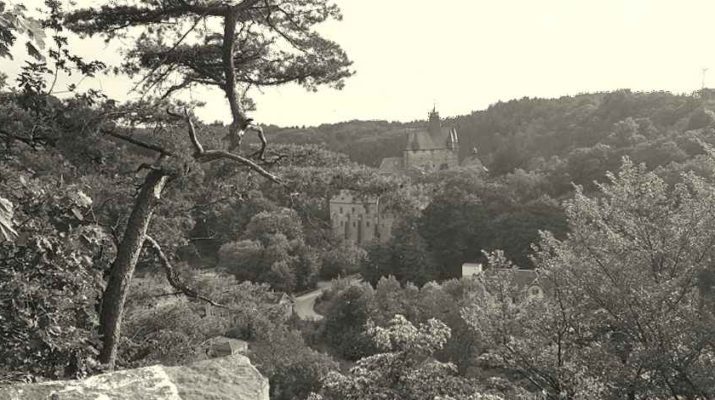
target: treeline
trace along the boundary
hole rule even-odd
[[[667,92],[632,92],[628,90],[568,96],[555,99],[526,98],[493,104],[485,110],[445,120],[444,124],[457,128],[460,136],[460,156],[463,160],[476,147],[483,164],[496,176],[521,170],[563,174],[553,183],[552,194],[559,195],[569,190],[569,183],[590,184],[592,180],[602,178],[605,171],[616,169],[622,156],[629,155],[636,163],[645,162],[651,169],[674,162],[682,162],[702,152],[702,147],[697,144],[698,140],[713,142],[713,92],[706,89],[691,95],[677,95]],[[382,158],[401,154],[405,144],[405,131],[425,126],[425,122],[395,123],[380,121],[353,121],[303,129],[267,127],[268,134],[278,142],[321,143],[331,150],[347,154],[352,160],[370,166],[378,166]]]

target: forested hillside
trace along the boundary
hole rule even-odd
[[[715,399],[715,132],[715,106],[707,89],[690,96],[622,91],[549,99],[518,99],[445,122],[459,129],[463,158],[476,146],[487,169],[463,167],[429,173],[381,174],[375,167],[381,158],[400,154],[406,130],[420,128],[424,123],[348,122],[309,128],[278,128],[249,118],[248,89],[292,82],[313,90],[325,85],[339,88],[353,72],[345,51],[316,31],[315,26],[341,17],[338,7],[327,0],[286,1],[114,0],[99,8],[63,8],[74,2],[47,1],[36,18],[24,6],[0,0],[0,58],[26,58],[14,80],[0,73],[0,385],[42,380],[83,378],[114,369],[191,363],[209,356],[213,340],[238,339],[248,342],[247,355],[269,381],[272,400],[415,400]],[[373,198],[396,220],[391,240],[358,247],[333,232],[328,199],[345,189]],[[200,105],[171,96],[194,85],[221,89],[230,109],[231,125],[205,124],[193,112]],[[111,71],[136,80],[141,100],[111,99],[106,93],[58,83],[60,73],[80,80]],[[124,64],[113,67],[75,55],[67,36],[71,30],[80,39],[92,35],[127,46]],[[325,317],[321,320],[300,319],[296,303],[304,292],[319,304],[300,303]],[[482,262],[485,271],[472,277],[461,277],[464,262]],[[23,40],[28,54],[11,53]],[[133,32],[137,40],[117,40]]]
[[[459,133],[461,158],[467,157],[476,146],[481,159],[495,177],[518,169],[565,174],[559,186],[567,186],[571,180],[579,184],[588,184],[595,179],[602,178],[605,170],[617,168],[622,156],[627,155],[637,162],[644,162],[651,168],[684,161],[702,152],[698,139],[709,143],[714,140],[712,125],[715,105],[711,91],[707,89],[690,95],[677,95],[666,92],[637,93],[626,90],[561,97],[557,99],[538,99],[526,98],[497,103],[484,110],[445,120],[444,124],[456,127]],[[405,131],[423,126],[426,122],[394,123],[379,121],[352,121],[309,128],[286,128],[268,127],[267,132],[275,141],[298,143],[319,143],[334,151],[345,153],[354,161],[370,166],[378,166],[383,157],[400,155],[405,145]],[[560,193],[565,187],[553,188]]]

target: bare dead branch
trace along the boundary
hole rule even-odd
[[[221,159],[225,159],[235,161],[248,167],[267,179],[275,183],[282,184],[279,178],[249,158],[237,154],[222,150],[205,150],[198,139],[193,121],[188,110],[184,110],[183,116],[170,110],[166,110],[168,114],[178,118],[182,118],[187,122],[188,128],[188,132],[195,150],[194,157],[198,162],[207,163]],[[260,150],[261,154],[265,149]],[[265,137],[262,138],[265,142]]]
[[[251,157],[257,156],[260,161],[264,159],[265,152],[267,145],[267,141],[263,130],[260,126],[253,124],[249,124],[246,129],[246,131],[252,131],[256,133],[261,142],[261,146],[259,150],[251,155]]]
[[[104,133],[127,142],[143,148],[157,152],[162,155],[167,156],[174,156],[173,153],[159,146],[153,144],[147,143],[130,136],[126,135],[110,130],[103,130]]]
[[[165,271],[166,278],[172,287],[188,297],[206,302],[216,307],[227,309],[229,307],[218,303],[200,294],[195,290],[187,286],[182,280],[176,271],[156,240],[147,234],[144,241],[148,242],[157,255]]]
[[[167,113],[172,116],[177,118],[181,118],[185,120],[187,124],[189,136],[191,141],[194,148],[194,156],[201,156],[204,152],[203,146],[201,144],[198,139],[193,121],[189,112],[186,108],[184,111],[183,116],[168,109],[167,108]]]
[[[279,178],[248,158],[236,154],[221,150],[206,150],[197,160],[201,162],[209,162],[221,159],[226,159],[235,161],[248,167],[267,179],[275,183],[283,185],[283,183]]]

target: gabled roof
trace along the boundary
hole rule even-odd
[[[443,148],[443,146],[437,146],[432,139],[428,131],[422,131],[408,132],[408,139],[406,149],[407,151],[416,150],[430,150],[434,149]]]
[[[513,269],[514,277],[514,283],[518,286],[520,290],[522,290],[534,284],[537,280],[538,276],[536,270],[522,269]]]

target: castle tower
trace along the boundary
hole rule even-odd
[[[441,143],[442,134],[441,129],[441,122],[439,114],[436,110],[436,106],[429,114],[428,131],[434,143],[439,144],[443,146],[443,142]]]

